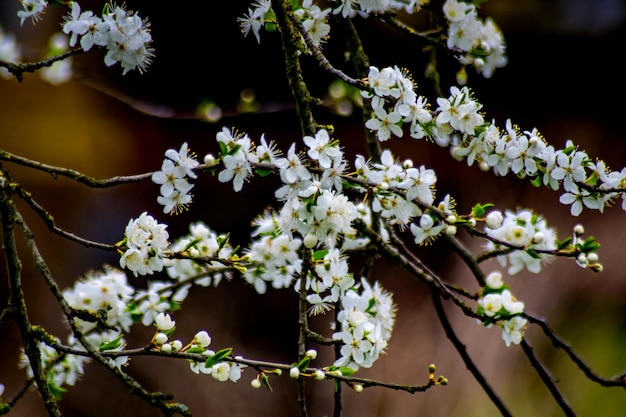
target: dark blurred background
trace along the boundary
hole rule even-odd
[[[186,142],[199,156],[216,151],[215,132],[230,125],[258,140],[262,133],[286,147],[301,135],[283,69],[278,33],[263,33],[260,46],[252,37],[242,38],[236,20],[250,5],[244,2],[157,1],[126,1],[127,7],[150,19],[156,53],[153,64],[143,76],[133,71],[122,77],[119,66],[105,67],[100,49],[73,58],[75,79],[56,87],[41,80],[37,74],[26,74],[23,83],[0,79],[0,148],[52,165],[72,168],[99,178],[135,174],[159,169],[165,150]],[[492,16],[505,35],[509,64],[485,81],[469,70],[469,81],[487,116],[502,126],[509,117],[524,130],[538,129],[557,149],[570,139],[617,171],[626,164],[622,100],[625,92],[621,59],[625,37],[626,4],[621,0],[532,1],[492,0],[483,5],[482,16]],[[493,202],[500,208],[533,207],[564,237],[578,221],[603,244],[599,254],[605,271],[598,275],[558,258],[540,275],[522,274],[506,278],[529,312],[545,318],[601,376],[612,376],[626,369],[626,289],[623,259],[626,219],[619,202],[603,214],[585,212],[577,219],[569,217],[569,208],[558,204],[559,195],[513,178],[498,178],[450,159],[447,150],[405,137],[384,143],[399,156],[436,169],[438,198],[451,192],[461,214],[477,203]],[[397,324],[386,355],[360,375],[405,384],[424,384],[429,363],[435,363],[451,384],[413,395],[373,387],[358,395],[347,391],[344,416],[490,416],[498,413],[461,362],[434,315],[427,288],[389,264],[379,262],[372,277],[393,293],[398,307]],[[6,163],[12,174],[55,218],[60,227],[89,239],[112,243],[121,239],[128,220],[146,210],[168,224],[171,237],[186,234],[189,221],[203,220],[220,233],[231,231],[234,241],[245,245],[251,219],[272,201],[275,179],[254,179],[238,194],[208,175],[197,181],[191,210],[179,217],[166,217],[156,202],[158,186],[148,183],[95,190]],[[198,288],[175,315],[178,338],[190,338],[201,328],[211,332],[214,348],[235,347],[235,352],[251,358],[292,362],[298,348],[283,341],[296,341],[295,292],[274,290],[262,297],[238,280],[212,288]],[[274,392],[252,390],[247,383],[256,376],[248,371],[237,385],[190,373],[186,364],[136,357],[128,371],[148,388],[172,393],[199,416],[246,415],[292,416],[297,413],[294,383],[287,378],[273,378]],[[449,308],[451,319],[468,351],[516,416],[555,416],[562,415],[517,346],[506,349],[497,329],[485,329]],[[580,416],[621,416],[626,414],[625,391],[593,385],[532,326],[526,335]],[[60,405],[67,416],[150,416],[156,414],[106,371],[92,363],[83,379],[65,395]],[[60,287],[66,288],[89,270],[119,262],[116,256],[70,242],[50,234],[41,221],[18,202]],[[421,43],[408,39],[374,21],[357,22],[373,66],[398,65],[411,70],[422,94],[430,94],[433,88],[422,76],[426,60]],[[17,0],[0,3],[0,23],[5,31],[14,33],[23,48],[24,60],[38,60],[66,11],[51,6],[40,23],[19,25]],[[64,339],[67,333],[58,307],[33,267],[22,242],[25,288],[31,320]],[[8,399],[22,386],[23,372],[17,366],[20,337],[13,323],[0,329],[0,379]],[[445,278],[472,291],[477,289],[467,269],[441,244],[419,250],[428,264]],[[355,153],[364,153],[359,113],[344,118],[320,109],[317,121],[334,124],[351,160]],[[311,415],[331,414],[332,383],[310,383]],[[202,100],[215,101],[226,116],[216,125],[197,119],[195,109]],[[33,391],[21,401],[10,416],[42,416],[46,412]],[[316,95],[324,95],[329,78],[305,58],[305,69]],[[251,88],[262,112],[238,114],[241,92]],[[127,339],[131,347],[141,346],[151,337],[150,329],[135,328]],[[444,86],[454,82],[455,63],[440,57]],[[334,63],[341,67],[340,42],[335,38],[324,47]],[[101,1],[81,1],[82,9],[101,10]],[[6,279],[0,282],[0,308],[6,304]],[[331,353],[320,349],[319,365],[332,362]],[[324,319],[311,323],[319,332],[328,332]],[[461,236],[475,251],[481,244]],[[128,277],[138,287],[145,281]],[[494,261],[486,269],[500,268]]]

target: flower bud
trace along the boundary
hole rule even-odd
[[[167,335],[161,332],[160,332],[156,334],[154,338],[154,343],[157,345],[162,345],[166,343],[168,339]]]
[[[211,167],[215,165],[216,161],[215,157],[212,154],[208,154],[204,156],[204,163],[209,167]]]
[[[500,227],[501,226],[504,219],[502,214],[501,212],[496,210],[489,213],[486,218],[486,226],[491,229],[496,229]]]
[[[324,372],[320,370],[316,370],[314,373],[314,378],[317,380],[324,380],[326,376]]]
[[[304,237],[303,242],[305,247],[310,249],[314,248],[317,244],[318,240],[315,234],[309,233],[311,234],[308,234]]]
[[[465,86],[467,83],[468,79],[468,75],[466,70],[464,66],[456,73],[456,76],[457,84],[461,86]]]
[[[205,331],[199,331],[194,337],[194,342],[204,348],[208,347],[210,344],[212,339],[211,338],[209,334]]]
[[[179,351],[182,349],[183,345],[181,341],[179,340],[175,340],[171,342],[171,346],[174,351]]]
[[[597,263],[599,259],[597,253],[590,253],[588,254],[587,255],[587,260],[591,263]]]
[[[259,379],[253,379],[250,384],[251,384],[251,387],[255,389],[259,389],[261,387],[261,383]]]
[[[455,224],[457,219],[456,220],[456,216],[452,215],[448,215],[445,219],[446,223],[451,224]]]
[[[289,374],[290,378],[295,379],[299,378],[300,374],[300,372],[298,368],[296,367],[292,367],[289,372]]]
[[[173,329],[175,326],[175,321],[172,320],[170,315],[168,314],[163,313],[159,313],[156,318],[155,320],[155,324],[158,330],[167,331]]]
[[[577,224],[576,226],[575,224],[573,231],[575,235],[580,237],[581,236],[584,234],[584,228],[581,224]]]
[[[498,271],[494,271],[490,273],[489,273],[486,278],[486,284],[489,288],[496,289],[500,288],[502,287],[504,283],[502,278],[502,274]]]
[[[312,360],[316,359],[317,355],[317,351],[313,349],[310,349],[306,351],[305,356],[306,357],[310,358]]]
[[[354,391],[357,393],[361,393],[363,390],[363,385],[359,384],[355,384],[353,387]]]
[[[168,343],[166,343],[161,346],[160,350],[165,353],[171,353],[172,349],[172,346]]]
[[[532,239],[532,243],[536,244],[540,244],[544,241],[545,237],[543,233],[541,232],[536,232]]]
[[[456,234],[457,232],[457,227],[453,225],[448,225],[446,228],[446,234],[450,236],[452,236]]]

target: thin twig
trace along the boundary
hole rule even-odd
[[[117,176],[106,179],[97,179],[86,175],[76,170],[58,167],[46,164],[16,155],[0,149],[0,160],[14,163],[48,173],[56,179],[57,176],[63,176],[69,178],[93,188],[106,188],[122,184],[131,183],[137,183],[149,178],[152,176],[153,172],[129,176]]]
[[[70,50],[62,54],[36,62],[20,63],[13,63],[0,60],[0,67],[6,68],[9,72],[13,74],[19,82],[23,82],[23,77],[26,72],[32,73],[39,69],[52,66],[55,62],[60,61],[74,55],[84,52],[82,48],[78,47]]]
[[[532,348],[525,339],[522,339],[521,344],[523,350],[530,362],[544,384],[546,386],[557,403],[566,416],[571,417],[576,417],[576,414],[567,401],[556,385],[554,378],[541,362]]]
[[[597,383],[602,386],[607,387],[626,387],[626,372],[613,378],[605,378],[594,373],[590,366],[585,363],[585,361],[574,352],[571,346],[555,333],[550,327],[545,320],[526,314],[522,315],[532,323],[537,324],[543,331],[546,336],[551,340],[554,346],[563,350],[585,375],[590,380]]]
[[[86,247],[92,247],[110,251],[116,251],[117,249],[115,245],[102,243],[86,239],[64,230],[57,226],[53,216],[38,203],[33,199],[31,193],[23,189],[20,185],[13,183],[12,187],[16,194],[18,196],[29,205],[44,222],[50,231],[67,239],[81,244]]]
[[[363,81],[354,79],[346,74],[342,71],[337,69],[332,65],[321,51],[314,43],[307,31],[304,27],[301,22],[295,14],[291,13],[289,16],[293,24],[301,35],[304,40],[307,47],[323,69],[345,82],[362,90],[367,91],[367,86]]]
[[[476,380],[503,416],[507,417],[512,415],[504,403],[480,371],[473,360],[469,355],[465,346],[458,338],[448,319],[442,303],[441,296],[437,294],[433,294],[432,298],[436,313],[448,339],[449,339],[461,357],[467,368],[472,374]]]

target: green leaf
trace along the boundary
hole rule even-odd
[[[237,153],[241,148],[241,146],[240,144],[236,144],[228,151],[227,155],[233,155]]]
[[[105,351],[112,350],[119,348],[121,345],[122,336],[119,336],[119,337],[111,341],[107,342],[102,342],[99,347],[100,352],[101,351]]]
[[[277,29],[277,25],[273,22],[266,22],[265,25],[265,30],[269,32],[275,32]]]
[[[204,348],[201,347],[196,345],[191,347],[185,351],[186,353],[197,354],[201,354],[204,352]]]
[[[347,367],[340,367],[338,370],[340,371],[342,375],[347,377],[350,376],[355,373],[355,370],[351,368]]]
[[[315,261],[319,261],[323,259],[329,252],[328,250],[318,250],[313,253],[313,260]]]
[[[596,252],[600,247],[599,243],[595,241],[595,238],[591,237],[590,237],[583,242],[582,247],[582,251],[586,253],[592,252]]]
[[[577,146],[573,145],[568,147],[564,149],[563,148],[563,153],[569,156],[574,150],[575,152],[576,147]]]
[[[267,168],[255,168],[254,170],[256,174],[260,176],[261,177],[265,177],[273,173],[274,171],[273,169]]]
[[[530,181],[532,185],[536,187],[540,187],[542,183],[542,177],[539,175],[537,175]]]
[[[222,156],[228,154],[228,148],[226,144],[224,142],[218,141],[218,144],[220,149],[220,153]]]
[[[60,400],[62,399],[62,395],[66,393],[68,389],[65,389],[59,386],[52,382],[48,382],[48,386],[52,394],[56,400]]]
[[[298,368],[301,372],[306,371],[309,365],[311,360],[309,357],[306,357],[302,359],[297,365]]]
[[[189,250],[192,246],[193,247],[203,239],[193,239],[192,241],[187,244],[184,248],[182,252]]]
[[[269,379],[265,373],[261,374],[261,381],[264,386],[271,392],[273,392],[273,390],[269,383]]]
[[[570,246],[570,245],[572,241],[572,237],[567,237],[561,241],[557,241],[557,248],[558,250],[562,250]]]
[[[488,203],[486,204],[476,204],[472,209],[472,216],[476,218],[480,218],[484,216],[485,215],[487,210],[495,206],[493,205],[495,204]]]
[[[530,249],[526,250],[526,253],[530,255],[532,258],[537,259],[541,259],[541,255],[538,253],[533,249]]]
[[[232,353],[233,348],[226,348],[216,352],[213,356],[209,357],[205,362],[205,367],[208,368],[212,367],[212,366],[221,361]]]

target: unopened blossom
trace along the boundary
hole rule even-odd
[[[158,314],[157,315],[154,322],[154,323],[158,330],[163,331],[167,331],[172,330],[175,326],[175,322],[171,317],[169,314],[166,314],[162,312]]]

